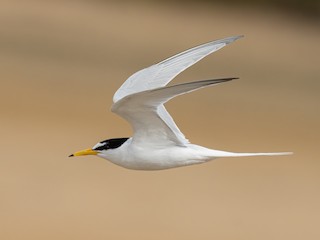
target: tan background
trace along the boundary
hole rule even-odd
[[[153,4],[128,2],[124,4],[94,1],[0,1],[0,134],[1,153],[0,168],[0,238],[13,240],[68,239],[185,239],[257,239],[262,240],[279,239],[320,239],[320,177],[319,130],[320,70],[319,66],[320,46],[320,32],[319,23],[278,12],[271,9],[260,10],[214,5]],[[127,123],[109,111],[113,94],[125,79],[134,72],[181,51],[204,42],[243,33],[244,38],[226,47],[180,75],[174,83],[218,77],[241,77],[239,80],[178,98],[167,105],[179,126],[192,142],[212,148],[236,151],[293,151],[295,155],[282,157],[229,158],[195,166],[156,172],[129,171],[96,157],[66,158],[74,151],[93,146],[97,142],[108,138],[130,136],[131,130]]]

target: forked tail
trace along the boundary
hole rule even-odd
[[[216,157],[237,157],[254,156],[274,156],[287,155],[294,154],[291,152],[281,152],[263,153],[241,153],[227,152],[223,151],[211,150],[211,156]]]
[[[290,152],[275,152],[273,153],[230,153],[230,157],[234,157],[251,156],[274,156],[289,155],[294,153]]]
[[[272,152],[260,153],[262,152],[256,153],[242,153],[230,152],[218,150],[211,149],[197,145],[191,144],[189,146],[196,151],[199,155],[200,156],[202,156],[206,159],[212,159],[222,157],[236,157],[255,156],[272,156],[287,155],[294,154],[291,152]]]

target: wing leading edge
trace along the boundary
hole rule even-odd
[[[141,70],[135,73],[127,79],[117,91],[114,95],[113,100],[114,103],[127,96],[131,94],[147,90],[165,86],[167,84],[175,77],[180,73],[191,66],[210,54],[222,48],[228,44],[244,36],[234,36],[218,40],[209,42],[195,47],[182,52],[162,61],[161,62]]]

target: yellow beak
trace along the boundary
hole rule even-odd
[[[78,156],[93,155],[97,155],[98,153],[97,151],[90,149],[84,149],[86,150],[79,151],[74,153],[70,155],[69,156],[69,157]]]

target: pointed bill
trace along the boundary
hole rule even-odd
[[[86,150],[79,151],[74,153],[70,155],[69,156],[69,157],[78,156],[93,155],[97,155],[98,153],[97,151],[90,149],[84,149]]]

